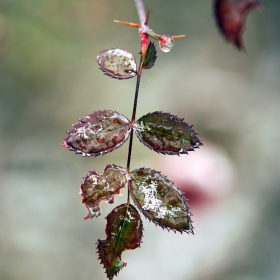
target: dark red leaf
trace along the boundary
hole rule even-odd
[[[123,204],[112,210],[112,212],[106,217],[107,221],[106,230],[107,240],[97,240],[97,249],[99,254],[99,258],[104,266],[108,278],[111,279],[127,264],[121,260],[122,251],[135,249],[140,246],[141,241],[142,243],[143,231],[143,226],[141,218],[136,208],[132,205]]]
[[[191,213],[184,197],[182,193],[168,178],[157,171],[145,168],[141,168],[132,171],[131,174],[131,186],[130,184],[131,195],[135,204],[149,220],[162,227],[171,230],[182,232],[193,233],[193,227],[191,223]]]
[[[261,10],[262,7],[258,0],[214,0],[214,12],[216,19],[217,24],[221,32],[227,40],[235,45],[239,49],[243,49],[245,48],[243,43],[242,36],[245,29],[246,21],[249,12],[255,9]]]
[[[169,113],[157,112],[153,112],[141,117],[134,125],[133,128],[137,136],[144,145],[155,151],[159,153],[173,155],[185,154],[189,151],[192,151],[196,148],[203,144],[199,138],[197,137],[197,133],[193,130],[191,125],[183,121],[183,119]]]
[[[66,137],[62,145],[68,148],[72,151],[74,151],[78,154],[82,154],[82,156],[91,156],[96,157],[96,156],[105,154],[113,151],[122,145],[128,138],[131,132],[131,121],[121,114],[114,111],[108,110],[103,111],[96,111],[89,115],[84,118],[80,119],[78,123],[74,124],[72,129],[67,132],[69,136]]]
[[[85,205],[88,210],[88,214],[86,215],[84,219],[92,218],[101,215],[100,203],[105,200],[109,203],[114,203],[114,196],[120,193],[120,189],[121,189],[127,186],[127,170],[121,167],[111,164],[113,165],[107,165],[104,170],[103,174],[99,174],[94,171],[85,177],[80,189],[80,193],[82,197],[82,201]]]

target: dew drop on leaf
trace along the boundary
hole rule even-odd
[[[148,168],[142,168],[131,171],[131,184],[130,186],[131,196],[135,204],[149,220],[163,228],[170,230],[182,232],[193,233],[193,229],[190,209],[182,192],[165,176],[159,172]]]
[[[134,56],[129,52],[125,50],[117,48],[111,48],[113,49],[109,49],[101,51],[97,57],[97,61],[99,65],[99,67],[104,73],[105,74],[113,78],[120,79],[127,79],[135,77],[137,72],[136,65],[136,61]]]
[[[91,156],[95,157],[99,155],[103,155],[113,151],[121,146],[125,142],[126,142],[131,132],[131,124],[128,118],[115,111],[108,110],[96,111],[79,120],[79,122],[73,125],[72,129],[67,132],[68,135],[61,144],[70,150],[82,155],[83,156]]]
[[[162,35],[159,39],[159,45],[160,49],[164,52],[169,52],[172,48],[174,45],[174,41],[172,37],[168,35]]]

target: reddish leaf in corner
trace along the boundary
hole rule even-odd
[[[245,29],[246,21],[249,12],[255,9],[261,10],[262,7],[258,0],[214,0],[214,12],[217,24],[221,32],[227,40],[235,45],[239,49],[243,49],[245,48],[243,43],[242,36]]]
[[[126,142],[131,132],[131,124],[130,120],[123,116],[123,115],[111,110],[106,110],[102,111],[96,111],[89,115],[84,118],[80,119],[78,123],[74,124],[72,129],[67,132],[69,136],[64,139],[63,146],[69,148],[69,150],[74,151],[78,154],[82,154],[82,156],[91,156],[96,157],[96,156],[105,154],[113,151],[119,147],[125,142]]]
[[[191,223],[191,213],[182,192],[166,177],[157,171],[145,168],[142,168],[131,171],[131,183],[130,185],[131,195],[135,204],[149,220],[162,227],[170,230],[182,232],[193,233],[193,227]]]
[[[99,67],[104,73],[105,74],[113,78],[120,79],[120,80],[125,79],[127,79],[135,77],[137,72],[136,65],[136,61],[134,56],[129,52],[125,50],[117,48],[114,48],[110,49],[101,51],[97,57],[97,61],[99,65]]]
[[[203,144],[199,138],[197,137],[197,133],[193,130],[191,125],[183,121],[184,119],[178,117],[169,113],[158,112],[154,112],[146,115],[140,118],[133,126],[133,128],[137,136],[142,143],[149,148],[159,153],[172,155],[187,154],[189,150],[192,151],[197,148]]]
[[[104,170],[103,174],[99,174],[94,171],[84,178],[80,188],[80,193],[82,197],[82,203],[84,203],[89,213],[83,218],[85,219],[101,216],[101,212],[100,204],[103,200],[109,203],[114,203],[114,196],[119,194],[121,189],[127,186],[127,170],[121,167],[111,164],[113,165],[107,165]]]
[[[99,254],[99,258],[104,266],[108,278],[112,280],[125,265],[127,264],[121,260],[122,251],[135,249],[140,246],[141,241],[142,243],[143,231],[143,226],[141,218],[138,212],[133,205],[122,204],[114,209],[112,211],[106,218],[107,220],[106,230],[107,240],[102,240],[98,239],[97,244],[97,249]]]

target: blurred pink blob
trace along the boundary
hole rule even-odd
[[[233,188],[234,168],[233,164],[229,157],[222,148],[212,145],[207,142],[207,146],[204,146],[196,151],[195,153],[191,152],[187,155],[183,155],[179,157],[173,156],[167,156],[161,159],[160,163],[158,163],[159,169],[165,175],[174,182],[177,187],[182,190],[191,208],[201,207],[217,200],[218,199],[222,199],[230,194]]]

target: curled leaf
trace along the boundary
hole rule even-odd
[[[121,189],[127,186],[127,170],[121,167],[111,164],[113,165],[107,165],[104,170],[103,174],[99,174],[94,171],[85,177],[81,185],[80,189],[80,193],[82,197],[82,203],[84,203],[88,211],[88,213],[84,219],[92,218],[101,215],[101,209],[99,205],[102,201],[106,201],[109,203],[114,203],[114,196],[120,193],[120,189]]]
[[[132,205],[123,204],[112,210],[112,212],[106,217],[107,221],[106,230],[107,240],[102,240],[98,239],[97,244],[97,249],[99,254],[99,258],[104,266],[108,278],[111,279],[127,264],[121,260],[121,256],[123,251],[130,250],[140,247],[140,243],[142,242],[143,230],[143,226],[141,218],[136,208]]]
[[[243,43],[242,36],[245,29],[246,22],[249,12],[255,9],[261,10],[262,7],[258,0],[214,0],[214,12],[217,24],[221,32],[225,36],[226,40],[232,43],[239,49],[243,49],[245,48]]]
[[[197,133],[193,130],[191,125],[183,121],[183,119],[169,113],[158,112],[154,112],[146,115],[137,120],[137,122],[132,126],[137,136],[144,145],[153,150],[159,153],[172,155],[177,154],[185,154],[189,151],[193,151],[195,148],[199,148],[203,144],[199,138],[197,137]]]
[[[99,65],[99,67],[104,73],[105,74],[113,78],[120,79],[127,79],[135,77],[137,72],[136,65],[136,61],[134,56],[129,52],[125,50],[117,48],[114,48],[110,49],[101,51],[97,57],[97,61]]]
[[[166,177],[157,171],[145,168],[142,168],[131,171],[131,183],[130,185],[131,195],[135,204],[149,220],[162,227],[167,229],[181,232],[193,233],[193,227],[191,223],[191,213],[182,192]]]
[[[74,151],[78,154],[82,154],[82,156],[91,156],[96,157],[96,156],[105,154],[113,151],[122,145],[128,138],[131,132],[131,121],[121,114],[117,112],[109,110],[105,110],[103,111],[96,111],[89,115],[79,120],[79,122],[73,125],[73,127],[71,130],[67,131],[68,135],[64,140],[62,145],[70,149],[68,150]]]
[[[155,45],[153,42],[149,42],[148,48],[146,54],[145,59],[143,63],[143,69],[149,69],[153,67],[157,57],[156,55],[157,53]]]

